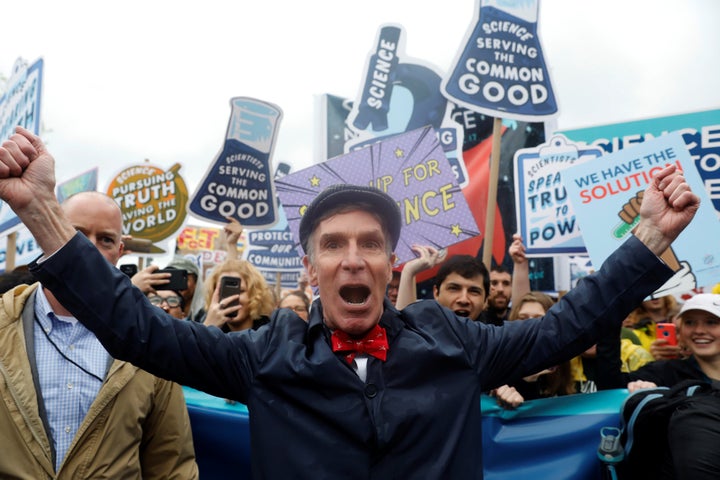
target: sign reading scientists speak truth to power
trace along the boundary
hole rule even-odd
[[[496,117],[527,121],[537,121],[556,115],[558,110],[549,75],[543,56],[537,30],[539,0],[478,0],[475,21],[466,35],[463,46],[455,60],[449,74],[442,83],[442,91],[451,100],[468,109]]]

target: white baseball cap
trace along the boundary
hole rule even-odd
[[[697,294],[689,299],[683,304],[679,313],[680,317],[684,313],[691,310],[699,310],[707,312],[719,318],[720,318],[720,294]]]

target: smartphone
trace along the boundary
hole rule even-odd
[[[675,324],[671,323],[658,323],[656,326],[656,339],[667,339],[668,345],[672,345],[674,346],[678,345],[676,332],[676,328]]]
[[[233,276],[223,276],[220,280],[220,290],[219,294],[220,300],[236,294],[240,294],[241,290],[241,278]],[[225,306],[238,306],[240,301],[236,300]]]
[[[138,272],[138,266],[135,264],[123,264],[119,266],[120,271],[126,275],[131,278]]]
[[[160,285],[156,285],[157,289],[164,290],[176,290],[178,291],[187,289],[187,278],[188,274],[187,270],[172,268],[166,268],[157,270],[152,273],[168,273],[171,275],[169,279],[170,281],[169,283]]]

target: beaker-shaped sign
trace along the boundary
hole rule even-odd
[[[490,116],[532,122],[536,122],[556,115],[558,110],[549,75],[544,59],[537,31],[539,0],[479,0],[478,12],[470,29],[447,77],[443,79],[441,90],[448,99],[464,107]]]
[[[230,102],[232,109],[223,148],[215,158],[190,203],[189,209],[195,216],[225,225],[228,217],[237,219],[243,226],[257,228],[268,227],[277,223],[277,203],[270,162],[282,113],[279,107],[269,103],[246,97],[234,97]]]

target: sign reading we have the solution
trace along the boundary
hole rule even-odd
[[[720,215],[720,109],[709,110],[633,121],[621,123],[596,126],[559,132],[569,139],[602,148],[605,152],[610,153],[647,141],[670,132],[676,131],[681,133],[710,199],[719,217]]]
[[[720,238],[720,225],[684,141],[679,133],[673,133],[564,170],[562,176],[582,230],[584,241],[593,264],[599,266],[630,234],[639,221],[639,210],[644,190],[651,183],[653,175],[672,163],[681,169],[692,190],[701,197],[700,209],[693,220],[661,258],[678,272],[654,295],[680,294],[698,287],[715,285],[720,279],[720,245],[715,239]]]
[[[337,184],[372,185],[384,191],[398,202],[402,215],[401,237],[396,252],[400,264],[416,257],[410,247],[414,244],[430,245],[438,248],[442,248],[478,235],[479,231],[450,165],[445,156],[436,134],[430,126],[391,137],[370,146],[336,157],[325,162],[293,173],[275,181],[277,191],[286,214],[289,225],[299,249],[299,222],[308,204],[325,188]]]

